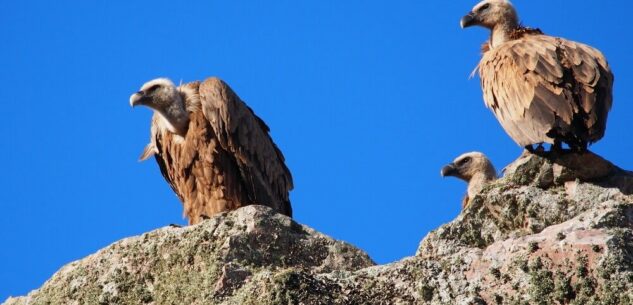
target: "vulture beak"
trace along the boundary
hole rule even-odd
[[[133,107],[133,108],[138,105],[144,105],[148,98],[143,91],[139,91],[139,92],[134,93],[130,98],[129,102],[131,107]]]
[[[458,175],[458,171],[454,163],[450,163],[442,168],[441,171],[441,176],[444,177],[450,176],[454,176]]]
[[[477,21],[477,17],[474,12],[470,12],[470,13],[466,15],[461,19],[460,24],[461,28],[463,29],[471,26],[476,25]]]

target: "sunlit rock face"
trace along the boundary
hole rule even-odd
[[[376,266],[364,252],[346,243],[334,240],[265,207],[251,206],[218,215],[197,225],[181,228],[168,227],[117,242],[88,257],[65,266],[40,288],[23,297],[8,299],[5,304],[629,304],[633,302],[633,175],[590,153],[540,156],[525,154],[506,168],[503,177],[484,188],[455,220],[429,233],[421,243],[416,255],[388,265]]]

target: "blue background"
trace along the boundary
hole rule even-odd
[[[148,141],[150,110],[129,108],[128,97],[146,81],[161,76],[186,82],[220,75],[270,125],[273,137],[284,153],[297,185],[291,195],[296,220],[366,250],[379,264],[413,255],[421,239],[430,231],[458,215],[465,186],[461,181],[439,178],[440,167],[465,151],[485,151],[500,170],[522,152],[509,138],[483,104],[478,79],[467,79],[479,59],[479,47],[488,35],[483,29],[460,30],[459,19],[476,3],[472,1],[334,1],[186,1],[153,1],[0,1],[0,121],[2,171],[0,177],[0,301],[11,295],[21,295],[38,287],[62,266],[125,237],[136,235],[172,223],[184,223],[181,205],[161,176],[154,160],[139,164],[136,159]],[[624,168],[633,169],[631,131],[633,64],[633,41],[630,28],[631,3],[623,1],[593,1],[533,0],[515,2],[525,24],[539,27],[550,34],[588,43],[605,52],[616,75],[615,98],[606,137],[591,149]]]

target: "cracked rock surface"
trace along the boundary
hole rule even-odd
[[[5,300],[5,305],[30,304],[510,304],[611,304],[616,305],[633,304],[633,174],[620,169],[598,156],[588,153],[543,157],[526,154],[505,169],[505,176],[486,187],[455,220],[429,233],[421,243],[416,255],[391,264],[376,266],[364,252],[346,243],[335,240],[262,206],[251,206],[218,215],[200,224],[184,228],[164,228],[117,242],[85,258],[64,266],[41,287],[24,296]]]

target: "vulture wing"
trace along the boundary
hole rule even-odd
[[[251,202],[267,205],[291,217],[292,212],[288,196],[288,192],[293,188],[293,182],[289,169],[286,167],[284,157],[269,135],[269,128],[233,91],[226,83],[216,78],[209,78],[200,84],[199,88],[200,104],[201,109],[212,128],[219,146],[233,155],[242,178],[245,183],[246,192]]]
[[[159,153],[159,152],[156,145],[156,140],[158,133],[158,128],[157,124],[158,117],[154,114],[152,118],[150,130],[150,143],[147,144],[144,150],[140,156],[139,157],[139,161],[144,161],[151,157],[152,156]]]
[[[493,112],[505,130],[515,142],[522,146],[545,142],[553,144],[556,139],[573,145],[580,145],[597,141],[603,137],[605,131],[608,112],[611,108],[613,76],[605,58],[598,50],[584,44],[544,35],[526,35],[521,38],[510,41],[486,52],[483,56],[479,66],[485,103]]]

